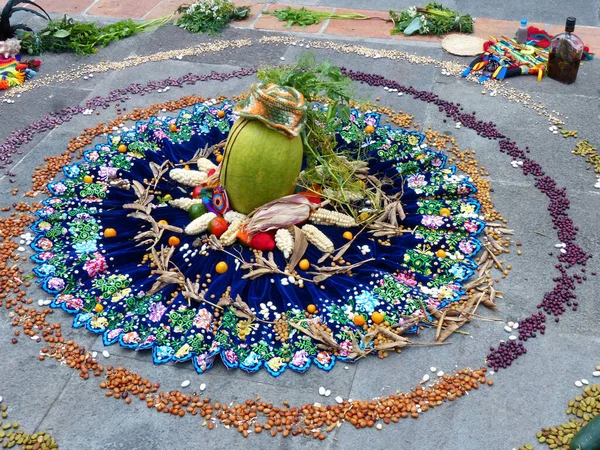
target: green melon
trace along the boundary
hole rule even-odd
[[[301,137],[290,138],[279,132],[269,128],[258,120],[239,118],[230,131],[225,149],[221,173],[221,182],[227,193],[230,205],[235,211],[246,214],[271,201],[293,193],[295,188],[302,164],[303,150]]]

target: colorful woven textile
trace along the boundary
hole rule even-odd
[[[16,58],[4,58],[0,57],[0,90],[5,90],[9,88],[23,83],[26,79],[30,79],[38,73],[31,69],[30,69],[28,64],[22,63]]]
[[[475,73],[481,74],[479,79],[480,83],[490,78],[501,80],[520,75],[537,75],[537,80],[541,81],[545,73],[549,55],[545,49],[549,46],[553,36],[535,27],[529,27],[527,39],[525,44],[520,44],[514,39],[509,39],[505,37],[501,39],[492,38],[484,44],[483,49],[484,53],[473,60],[469,66],[464,71],[462,75],[466,77],[470,74]],[[593,53],[589,53],[589,47],[585,46],[582,56],[582,60],[593,60]]]
[[[74,314],[74,325],[102,335],[104,344],[117,344],[135,350],[149,349],[156,363],[191,361],[198,372],[207,371],[219,357],[225,366],[252,372],[263,368],[276,377],[288,368],[302,373],[312,365],[329,371],[337,361],[354,361],[356,341],[365,352],[374,342],[362,341],[362,336],[377,326],[372,313],[378,312],[391,324],[402,324],[407,317],[424,318],[428,305],[442,310],[465,294],[461,286],[477,269],[473,257],[481,249],[477,236],[485,225],[479,217],[479,203],[471,196],[475,190],[469,179],[446,164],[446,155],[427,147],[423,134],[379,125],[379,114],[353,111],[349,121],[334,120],[325,127],[337,137],[338,149],[348,156],[359,154],[368,163],[370,175],[388,180],[384,185],[387,196],[400,194],[405,216],[401,226],[413,230],[381,242],[359,228],[315,225],[338,249],[348,242],[343,233],[349,230],[356,238],[343,256],[347,264],[358,264],[351,274],[339,273],[324,280],[318,285],[308,280],[299,285],[299,277],[309,280],[323,253],[311,243],[303,256],[314,266],[306,270],[298,267],[296,280],[276,272],[249,279],[241,261],[257,258],[252,249],[237,243],[222,252],[205,243],[208,235],[192,236],[166,229],[154,249],[170,248],[169,238],[180,238],[167,264],[193,284],[197,282],[202,295],[191,299],[180,284],[168,284],[151,293],[159,277],[147,244],[138,245],[153,230],[143,214],[130,208],[140,197],[140,189],[152,189],[145,211],[157,222],[164,220],[172,227],[185,228],[191,221],[187,211],[174,207],[166,198],[191,199],[189,191],[164,174],[153,182],[158,167],[191,160],[199,148],[209,147],[225,139],[236,117],[231,103],[226,102],[219,108],[200,104],[176,117],[154,118],[85,152],[84,162],[64,167],[65,178],[49,184],[51,196],[44,200],[33,228],[36,271],[44,290],[53,298],[51,306]],[[324,345],[312,327],[328,331],[335,344]],[[283,252],[275,249],[271,260],[283,270],[287,262]],[[247,309],[222,300],[226,298],[242,300]],[[223,273],[215,268],[223,261],[230,268]],[[376,129],[365,139],[364,128],[371,125]]]
[[[236,110],[240,116],[259,120],[269,127],[293,137],[300,135],[305,120],[306,106],[304,96],[294,88],[272,84],[264,85],[260,84],[251,86],[249,94],[246,99],[237,105]]]

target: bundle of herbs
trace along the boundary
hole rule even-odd
[[[321,107],[307,109],[306,120],[302,135],[305,157],[305,167],[298,182],[305,190],[317,193],[330,202],[334,209],[341,210],[357,218],[359,214],[357,204],[367,202],[376,210],[383,201],[379,192],[379,188],[368,181],[368,164],[364,161],[366,156],[360,139],[356,148],[345,150],[336,150],[336,124],[350,120],[350,108],[349,103],[353,93],[353,88],[350,79],[342,74],[339,68],[328,62],[317,63],[313,55],[305,54],[293,65],[263,67],[258,70],[257,78],[264,83],[272,83],[293,87],[302,93],[308,102],[319,102]]]
[[[242,20],[249,16],[250,7],[245,7],[237,6],[229,0],[199,0],[190,5],[185,4],[180,6],[176,11],[183,15],[175,21],[175,25],[194,33],[205,33],[215,35],[219,33],[229,25],[229,23],[235,20]]]
[[[445,7],[441,4],[434,3],[430,3],[423,7],[411,7],[406,10],[396,11],[390,10],[390,17],[394,24],[391,34],[400,34],[411,35],[415,33],[437,35],[445,34],[453,31],[465,33],[473,33],[473,20],[471,16],[467,14],[462,14]]]
[[[71,52],[83,55],[89,55],[97,52],[99,48],[105,47],[112,42],[124,39],[139,33],[155,29],[167,23],[173,16],[167,16],[146,22],[135,22],[130,19],[124,20],[105,26],[100,26],[93,22],[81,22],[65,16],[60,20],[50,20],[45,28],[37,33],[28,32],[20,36],[22,48],[30,55],[36,55],[46,52],[52,52],[56,53]]]
[[[286,26],[289,28],[292,26],[306,27],[315,24],[319,24],[322,20],[333,19],[346,19],[361,20],[370,19],[371,17],[355,13],[342,14],[323,11],[316,11],[304,8],[296,9],[291,7],[287,7],[283,9],[277,9],[271,12],[264,12],[264,14],[271,15],[277,17],[279,21],[287,22]]]

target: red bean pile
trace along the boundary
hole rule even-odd
[[[541,311],[533,314],[531,316],[524,319],[519,322],[519,329],[518,327],[519,334],[518,339],[522,341],[526,341],[531,338],[535,338],[538,332],[541,334],[545,334],[546,324],[546,315]]]
[[[527,353],[527,351],[522,342],[513,341],[505,342],[501,341],[497,349],[490,347],[490,352],[487,357],[487,365],[497,372],[501,368],[506,368],[511,366],[512,362],[520,356]]]

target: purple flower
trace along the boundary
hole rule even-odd
[[[225,356],[228,361],[232,363],[236,363],[238,361],[238,357],[237,356],[233,350],[229,350],[225,351]]]
[[[421,174],[417,174],[407,178],[407,183],[409,187],[413,189],[415,188],[422,187],[427,185],[427,181],[425,180],[425,176]]]
[[[167,308],[161,303],[159,302],[155,302],[157,303],[152,303],[152,304],[149,308],[149,319],[154,322],[158,322],[161,319],[165,312]]]
[[[57,194],[61,194],[65,192],[67,189],[65,185],[62,183],[60,182],[53,184],[52,188]]]
[[[428,228],[432,229],[436,229],[443,225],[444,224],[444,220],[442,217],[433,215],[423,215],[421,223]]]
[[[47,285],[50,289],[59,291],[63,289],[64,289],[65,285],[64,279],[56,277],[52,277],[48,282]]]
[[[294,355],[292,359],[291,364],[297,367],[301,367],[305,366],[305,365],[308,360],[308,353],[304,350],[298,350]]]
[[[461,251],[465,254],[470,254],[474,251],[475,247],[471,242],[464,240],[460,242],[458,246]]]
[[[113,178],[117,176],[118,170],[116,167],[112,167],[102,166],[99,171],[98,174],[100,178],[104,181],[106,181],[110,178]]]

